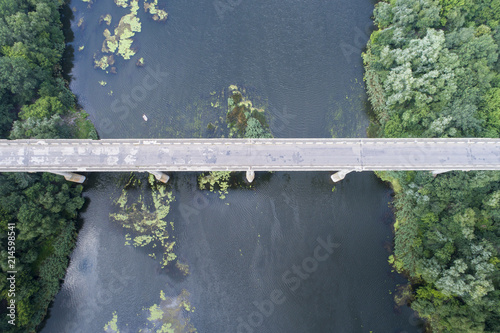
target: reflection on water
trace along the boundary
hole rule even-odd
[[[136,332],[147,323],[143,310],[161,302],[160,291],[173,300],[186,289],[194,312],[184,313],[200,332],[419,332],[418,323],[407,308],[395,309],[392,292],[404,279],[393,273],[387,262],[387,245],[392,239],[389,221],[393,218],[387,205],[391,192],[370,173],[353,173],[334,188],[326,172],[257,174],[253,189],[232,189],[222,201],[217,194],[197,189],[197,173],[175,173],[168,185],[176,199],[172,204],[169,220],[175,221],[176,255],[189,266],[190,273],[186,278],[147,256],[149,251],[124,245],[125,230],[109,218],[114,200],[119,196],[121,175],[106,173],[91,175],[85,194],[90,202],[64,284],[53,305],[44,333],[73,332],[102,332],[115,311],[120,332]],[[216,7],[213,2],[168,2],[169,17],[165,23],[159,24],[139,10],[143,30],[136,36],[137,58],[144,57],[145,67],[138,68],[133,61],[116,60],[119,70],[115,76],[93,68],[93,50],[101,48],[104,25],[97,24],[101,15],[108,13],[117,18],[127,12],[112,2],[96,1],[89,10],[83,2],[74,0],[71,5],[75,7],[75,46],[86,45],[83,50],[75,53],[72,88],[96,125],[102,138],[197,136],[207,124],[199,119],[199,101],[209,101],[214,91],[218,94],[230,84],[246,86],[262,98],[275,137],[297,137],[364,136],[367,123],[362,82],[361,45],[365,44],[373,5],[370,0],[305,2],[257,0],[252,2],[216,1],[230,7]],[[85,30],[76,27],[77,19],[85,16]],[[212,111],[204,108],[208,120]],[[102,79],[108,83],[103,87],[99,83]]]

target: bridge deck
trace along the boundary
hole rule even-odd
[[[0,140],[0,172],[43,171],[216,171],[244,171],[250,168],[255,171],[311,171],[320,170],[331,171],[348,169],[362,171],[367,170],[500,170],[500,139],[320,139],[305,139],[124,139],[100,140]]]

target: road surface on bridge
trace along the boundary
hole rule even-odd
[[[70,171],[91,172],[98,171],[109,172],[138,171],[246,171],[250,169],[254,171],[321,171],[350,170],[363,171],[388,170],[500,170],[500,139],[478,139],[474,138],[446,139],[358,139],[296,138],[294,139],[156,139],[52,140],[0,140],[0,172],[35,172]]]

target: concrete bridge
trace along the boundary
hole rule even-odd
[[[60,174],[72,181],[83,182],[86,178],[73,172],[125,172],[129,171],[150,172],[158,179],[165,182],[169,179],[165,172],[194,171],[246,171],[248,180],[253,181],[254,171],[339,171],[331,176],[333,181],[340,181],[348,173],[354,171],[401,170],[428,170],[436,174],[453,170],[500,170],[500,139],[481,139],[475,138],[441,139],[422,138],[416,139],[361,139],[296,138],[292,139],[160,139],[52,140],[0,140],[0,172],[50,172]]]

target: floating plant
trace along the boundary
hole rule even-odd
[[[130,9],[130,13],[125,15],[120,19],[118,24],[114,29],[113,34],[107,27],[103,32],[104,40],[101,49],[102,53],[121,56],[125,60],[129,60],[137,53],[137,49],[132,46],[134,41],[133,38],[135,34],[141,32],[141,23],[138,16],[139,4],[139,0],[114,0],[115,4],[120,7]],[[164,10],[158,8],[158,0],[150,2],[144,1],[144,11],[150,13],[155,21],[165,21],[169,14]],[[108,72],[106,63],[109,62],[110,58],[105,59],[104,56],[94,56],[98,58],[95,62],[95,68],[100,68]],[[112,16],[108,14],[100,16],[99,23],[105,22],[109,27],[111,24]],[[136,63],[137,66],[144,66],[144,59],[141,57]],[[111,68],[109,72],[116,73],[116,68]]]
[[[168,18],[168,13],[166,11],[157,8],[158,2],[158,0],[154,0],[154,1],[149,3],[145,1],[144,4],[144,9],[147,13],[148,10],[150,14],[153,15],[153,20],[158,21],[164,21]]]
[[[99,24],[102,24],[100,23],[105,22],[108,26],[110,25],[112,20],[112,16],[109,14],[105,14],[107,15],[103,15],[100,17]]]
[[[172,192],[167,191],[166,185],[157,183],[153,175],[149,175],[148,180],[151,197],[142,195],[136,200],[130,200],[128,196],[128,191],[124,189],[120,197],[115,201],[115,205],[119,207],[119,211],[110,215],[111,219],[121,223],[124,228],[130,229],[131,233],[126,235],[126,244],[138,247],[147,247],[151,249],[158,247],[162,248],[162,255],[161,264],[163,268],[170,262],[175,261],[177,257],[173,251],[175,244],[170,238],[169,231],[173,229],[173,223],[169,223],[164,220],[170,212],[170,204],[175,200]],[[128,184],[140,185],[133,175]],[[157,255],[153,254],[150,256],[154,257]]]
[[[146,321],[138,327],[134,327],[136,332],[176,333],[197,333],[196,329],[190,322],[189,313],[194,312],[194,307],[192,307],[189,301],[190,293],[183,289],[179,295],[175,297],[170,297],[166,296],[164,291],[160,289],[160,302],[149,307],[143,307],[143,314],[138,314],[137,316],[145,317]],[[119,333],[118,322],[118,316],[115,310],[112,318],[104,327],[104,332],[109,333]],[[127,332],[131,331],[129,324],[121,325]]]

